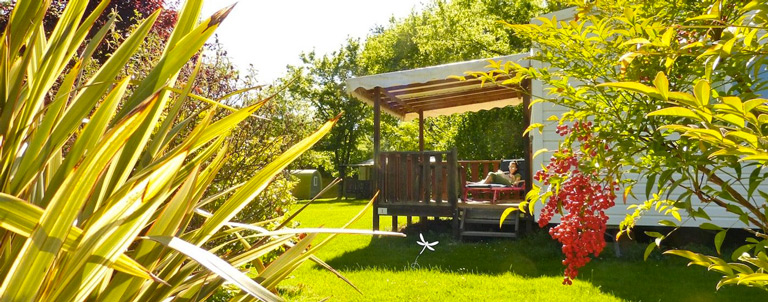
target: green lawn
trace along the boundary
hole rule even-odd
[[[433,252],[427,250],[419,259],[419,267],[414,269],[411,265],[421,249],[416,243],[419,231],[415,231],[406,238],[373,238],[368,236],[348,235],[338,237],[319,252],[318,256],[326,261],[354,283],[362,291],[362,295],[331,273],[312,263],[305,264],[280,286],[283,297],[292,301],[319,301],[327,298],[331,301],[537,301],[767,301],[768,294],[758,289],[730,286],[715,292],[714,286],[719,276],[700,267],[686,267],[684,260],[669,256],[654,255],[646,262],[642,261],[643,246],[622,246],[623,258],[615,258],[610,247],[597,259],[582,269],[579,277],[572,286],[561,286],[562,278],[561,254],[557,245],[545,232],[538,232],[517,240],[489,240],[473,242],[458,242],[445,232],[423,231],[427,241],[440,241]],[[303,227],[339,227],[362,209],[366,201],[350,201],[318,200],[297,217]],[[353,226],[362,229],[371,229],[371,213],[368,214]],[[391,221],[385,218],[381,226],[391,226]]]

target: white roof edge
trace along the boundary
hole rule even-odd
[[[532,24],[541,24],[541,21],[536,19],[541,18],[551,19],[555,16],[558,21],[571,20],[573,19],[577,12],[577,7],[570,7],[565,9],[541,15],[531,19],[530,22]]]
[[[408,70],[385,73],[358,77],[347,79],[347,91],[350,93],[358,88],[371,89],[377,87],[387,87],[417,83],[424,83],[436,80],[442,80],[452,76],[463,76],[468,71],[474,71],[487,70],[488,60],[522,62],[528,57],[529,52],[510,55],[481,59],[452,63]]]
[[[527,67],[529,63],[530,52],[525,52],[511,55],[480,59],[460,62],[408,70],[351,78],[346,80],[346,90],[350,94],[369,105],[373,106],[373,100],[366,95],[359,93],[357,89],[362,88],[366,90],[372,89],[376,87],[388,87],[420,83],[424,83],[437,80],[444,80],[451,76],[462,76],[469,71],[484,71],[489,70],[487,66],[490,60],[507,62],[512,61]],[[406,117],[382,107],[384,112],[398,118],[403,119]]]

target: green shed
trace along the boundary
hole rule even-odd
[[[290,171],[290,174],[298,178],[298,182],[295,187],[292,193],[298,199],[311,199],[321,191],[322,187],[322,179],[321,175],[318,170],[310,169],[305,169],[301,170],[294,170]]]

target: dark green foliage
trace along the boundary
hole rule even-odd
[[[456,133],[455,140],[459,158],[464,159],[487,159],[520,158],[524,157],[525,145],[522,134],[526,127],[524,124],[523,107],[519,105],[466,114]]]

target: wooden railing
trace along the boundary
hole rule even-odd
[[[458,175],[458,169],[455,151],[441,152],[431,151],[423,152],[380,152],[380,171],[377,186],[381,193],[379,203],[391,204],[404,203],[412,204],[421,203],[425,205],[443,205],[447,204],[455,205],[458,199],[459,182]]]
[[[476,182],[485,178],[489,172],[499,171],[500,160],[456,160],[456,186],[449,186],[452,176],[448,176],[450,152],[442,152],[428,151],[426,152],[380,152],[380,160],[382,172],[378,182],[378,187],[381,191],[379,200],[384,203],[417,203],[426,201],[443,202],[448,202],[449,191],[454,189],[457,193],[467,181]],[[421,163],[431,161],[426,171]],[[426,180],[421,178],[426,176]]]
[[[359,180],[355,178],[349,177],[344,180],[344,196],[347,197],[353,196],[354,198],[361,199],[370,199],[372,196],[372,181],[367,179],[365,180]]]
[[[500,160],[459,160],[458,165],[460,166],[463,173],[460,174],[461,181],[467,181],[476,182],[481,180],[485,178],[489,172],[494,172],[498,170],[500,164]]]

